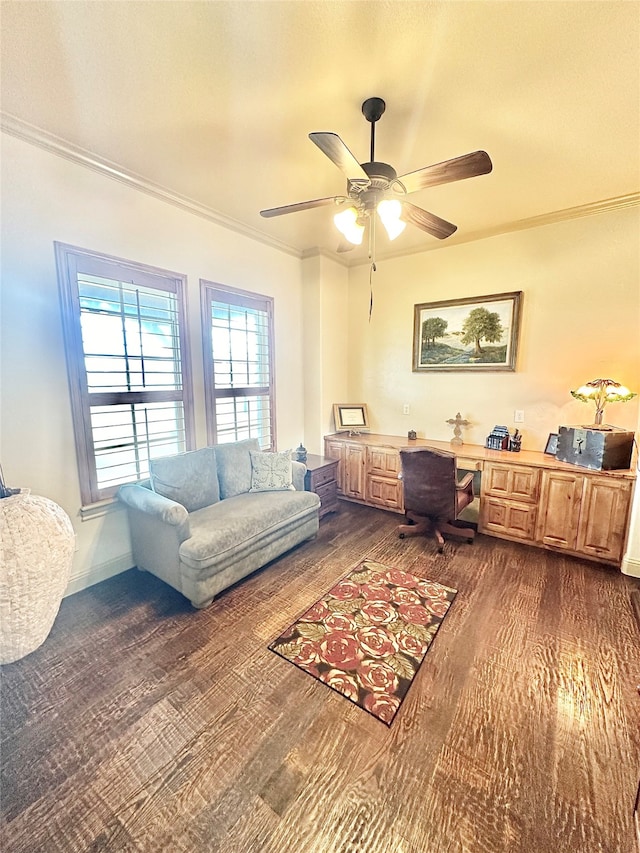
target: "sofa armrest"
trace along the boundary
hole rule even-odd
[[[305,476],[307,469],[305,464],[292,459],[292,482],[296,490],[301,491],[305,491]]]
[[[128,506],[154,517],[166,524],[177,527],[188,522],[188,512],[183,505],[138,484],[130,483],[119,487],[118,498]]]

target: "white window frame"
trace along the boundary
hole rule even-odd
[[[185,450],[195,449],[194,415],[190,355],[187,334],[186,276],[173,272],[62,243],[54,242],[62,315],[62,319],[81,496],[83,507],[114,499],[120,484],[104,488],[99,486],[91,413],[92,407],[98,406],[105,407],[151,403],[174,402],[182,405],[184,428],[181,437]],[[146,287],[174,294],[176,298],[179,357],[181,390],[89,391],[82,335],[78,274],[97,275],[111,280],[132,284],[142,289]],[[130,481],[145,479],[149,475],[144,471]],[[133,447],[138,446],[134,438]]]
[[[260,435],[250,435],[261,439],[261,450],[275,450],[277,446],[275,409],[276,405],[275,379],[274,326],[274,298],[200,279],[205,391],[205,401],[208,444],[213,445],[226,441],[233,440],[229,435],[221,436],[216,417],[216,401],[221,398],[234,398],[268,396],[269,402],[269,425],[270,441],[266,443]],[[264,312],[267,320],[268,366],[268,385],[257,387],[253,386],[228,388],[216,388],[214,364],[212,353],[211,307],[213,302],[222,302],[230,305]],[[246,433],[243,429],[242,434],[236,432],[236,439],[246,437]]]

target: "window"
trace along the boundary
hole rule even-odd
[[[185,277],[172,273],[57,243],[55,245],[82,502],[86,505],[113,497],[121,484],[149,477],[149,459],[194,448],[192,399],[188,352],[185,335]]]
[[[275,400],[273,363],[273,299],[207,282],[201,281],[204,353],[205,399],[207,418],[208,440],[210,444],[223,443],[253,437],[258,438],[262,450],[276,447],[274,414]]]

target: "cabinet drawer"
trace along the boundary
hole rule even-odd
[[[317,486],[314,490],[315,492],[324,504],[326,501],[337,500],[337,485],[334,481]]]
[[[314,490],[318,487],[328,483],[335,482],[337,477],[337,470],[338,462],[334,464],[328,465],[316,470],[311,470],[307,471],[307,477],[310,484]]]

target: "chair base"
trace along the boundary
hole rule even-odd
[[[398,530],[399,538],[426,534],[432,532],[436,539],[438,544],[438,553],[443,552],[445,542],[443,534],[451,535],[465,538],[469,544],[473,541],[476,532],[475,529],[468,527],[458,527],[451,523],[442,521],[435,521],[408,511],[405,516],[414,523],[399,525]]]

